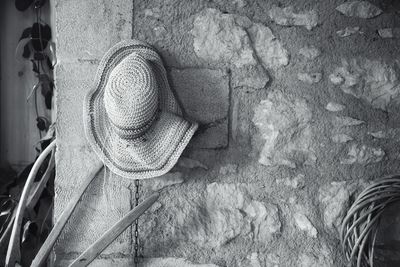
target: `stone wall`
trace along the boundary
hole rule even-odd
[[[58,216],[83,177],[98,160],[85,140],[82,123],[82,100],[91,84],[98,63],[105,51],[119,40],[133,37],[144,40],[156,47],[163,57],[171,85],[183,106],[187,116],[201,123],[198,133],[184,153],[185,158],[175,170],[161,178],[143,181],[140,194],[145,196],[155,189],[164,188],[157,204],[140,219],[140,250],[145,266],[340,266],[344,263],[339,245],[338,230],[346,209],[353,198],[370,180],[399,171],[400,97],[399,69],[400,30],[399,5],[394,1],[289,1],[236,0],[190,1],[168,0],[136,1],[56,1],[56,24],[59,64],[57,70],[57,138],[58,142],[55,216]],[[56,246],[56,265],[65,265],[109,227],[132,208],[134,201],[133,184],[108,172],[102,172],[91,186]],[[130,228],[104,252],[93,266],[132,266],[133,234]]]

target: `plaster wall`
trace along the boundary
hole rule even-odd
[[[35,160],[37,153],[35,148],[40,137],[36,124],[36,117],[34,97],[29,97],[32,93],[32,89],[37,82],[37,79],[32,71],[32,65],[30,61],[23,59],[21,55],[17,56],[16,50],[22,33],[25,28],[31,27],[35,19],[34,11],[30,9],[23,12],[17,10],[13,1],[3,1],[0,5],[0,29],[1,33],[0,44],[0,56],[2,63],[0,70],[0,126],[1,130],[0,143],[0,165],[5,166],[10,166],[15,170],[20,171]],[[38,102],[38,112],[39,116],[51,117],[49,111],[45,107],[43,100],[39,93],[37,100]],[[45,5],[42,10],[43,14],[43,21],[49,22],[49,6]],[[21,53],[20,48],[17,52]]]
[[[82,99],[92,84],[98,63],[104,53],[116,42],[133,37],[147,41],[161,53],[169,75],[169,80],[187,115],[201,123],[200,131],[183,154],[188,159],[176,170],[160,178],[141,182],[140,196],[148,195],[152,190],[163,188],[160,199],[153,208],[140,219],[140,252],[144,266],[343,266],[344,262],[339,245],[338,228],[352,199],[369,181],[385,175],[399,172],[400,94],[399,70],[400,29],[399,6],[396,1],[357,1],[353,4],[341,0],[329,1],[263,1],[259,0],[213,1],[182,1],[176,0],[136,1],[55,0],[57,54],[59,61],[56,72],[57,96],[57,165],[55,219],[59,215],[76,189],[98,160],[85,139],[82,121]],[[88,190],[55,248],[56,266],[66,265],[134,206],[134,184],[106,171],[99,174]],[[95,262],[93,266],[132,266],[133,247],[133,229],[128,229]],[[398,240],[400,236],[392,235],[392,241]]]

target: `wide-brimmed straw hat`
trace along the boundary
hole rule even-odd
[[[165,174],[174,166],[196,130],[198,125],[183,118],[181,109],[169,86],[166,72],[161,59],[157,52],[149,44],[136,40],[127,40],[119,43],[110,49],[101,60],[95,79],[94,85],[88,93],[84,101],[84,119],[85,131],[89,142],[94,150],[106,166],[114,173],[127,178],[136,179],[142,179],[155,177]]]

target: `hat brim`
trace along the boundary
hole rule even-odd
[[[95,84],[85,97],[84,104],[84,125],[87,138],[93,149],[106,166],[114,173],[126,178],[135,179],[145,179],[160,176],[166,173],[175,165],[197,128],[197,123],[188,121],[183,118],[181,110],[169,86],[165,70],[158,54],[152,47],[143,42],[135,40],[128,40],[119,43],[109,50],[102,59],[95,77]],[[132,139],[123,139],[114,131],[106,112],[103,101],[104,90],[110,73],[119,62],[132,53],[137,53],[145,58],[150,62],[156,73],[159,92],[160,112],[150,128],[138,138]]]

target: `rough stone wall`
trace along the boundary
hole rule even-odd
[[[144,40],[155,46],[163,57],[171,84],[187,115],[201,123],[198,133],[184,153],[185,158],[177,169],[161,178],[142,181],[141,195],[148,195],[151,190],[164,188],[160,199],[152,209],[140,219],[140,244],[145,266],[341,266],[345,263],[339,247],[338,228],[351,200],[370,180],[399,171],[400,96],[399,69],[400,30],[399,5],[394,1],[264,1],[260,0],[206,1],[153,0],[149,1],[57,1],[56,5],[58,54],[60,61],[57,72],[58,143],[56,217],[64,207],[70,195],[96,160],[84,138],[81,113],[82,99],[92,81],[99,59],[110,46],[120,40],[132,37]],[[89,189],[56,248],[57,265],[65,265],[133,206],[133,184],[109,173],[101,173]],[[133,249],[132,231],[128,230],[96,260],[94,266],[131,266]]]

